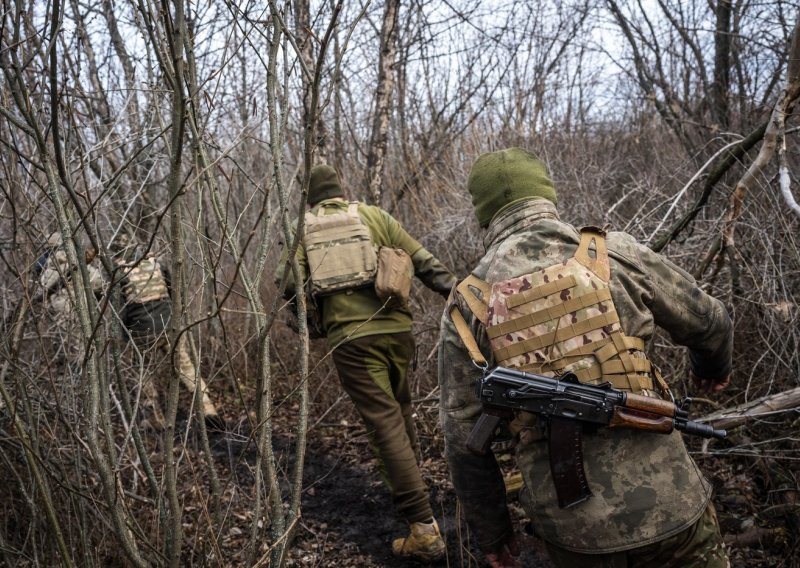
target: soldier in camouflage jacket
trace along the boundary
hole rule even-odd
[[[560,566],[724,566],[728,565],[710,498],[711,489],[684,447],[680,433],[665,435],[635,431],[601,429],[583,434],[584,469],[593,494],[586,502],[566,509],[559,509],[549,468],[545,424],[527,414],[526,426],[516,435],[516,458],[527,488],[526,508],[538,536],[544,539],[554,562]],[[732,363],[732,324],[722,303],[702,291],[689,274],[625,234],[613,232],[606,237],[610,267],[610,291],[624,334],[648,342],[656,325],[667,331],[675,343],[688,347],[691,375],[700,390],[714,393],[728,385]],[[574,256],[581,238],[579,231],[558,218],[555,191],[542,163],[524,150],[514,148],[480,156],[470,172],[469,188],[480,225],[488,228],[484,241],[486,252],[471,274],[491,284],[549,268]],[[465,448],[466,438],[482,411],[473,386],[482,373],[475,367],[447,311],[443,317],[439,361],[441,396],[441,420],[445,433],[446,455],[454,485],[473,535],[492,566],[517,566],[518,550],[507,506],[502,475],[492,452],[477,457]],[[453,297],[491,366],[495,361],[485,329],[460,296]]]

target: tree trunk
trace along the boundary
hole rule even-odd
[[[397,48],[397,24],[400,0],[387,0],[385,8],[381,32],[379,66],[372,131],[367,161],[366,182],[366,192],[368,200],[373,204],[380,205],[382,192],[382,180],[386,151],[391,110],[390,106],[394,83],[394,70]]]
[[[713,105],[712,115],[722,129],[727,129],[730,122],[729,95],[730,88],[731,22],[731,0],[718,0],[716,8],[715,53],[714,62],[714,76],[712,86],[711,104]]]

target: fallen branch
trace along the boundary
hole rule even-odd
[[[733,408],[719,410],[696,420],[700,422],[712,423],[715,428],[731,428],[742,424],[749,420],[777,414],[794,410],[800,410],[800,386],[796,388],[776,394],[766,396]]]
[[[752,527],[741,534],[731,535],[729,534],[724,537],[725,544],[730,547],[741,548],[758,547],[773,543],[777,540],[786,537],[786,532],[784,528],[770,528]]]

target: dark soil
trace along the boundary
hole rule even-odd
[[[376,470],[365,435],[360,427],[343,425],[311,433],[305,461],[301,527],[290,552],[288,566],[341,567],[380,567],[397,568],[420,565],[414,561],[395,557],[391,549],[392,540],[407,534],[407,526],[394,510],[389,493]],[[436,517],[447,543],[447,556],[432,566],[483,566],[483,555],[461,542],[468,542],[466,525],[458,519],[455,493],[447,477],[443,457],[422,459],[422,469]],[[216,462],[231,474],[235,484],[243,488],[251,486],[253,482],[251,468],[255,461],[255,448],[241,432],[216,437],[212,448]],[[518,523],[520,543],[524,551],[520,559],[525,567],[550,567],[542,542],[524,532],[527,522],[520,507],[513,501],[511,507]],[[275,439],[276,450],[289,452],[292,444],[286,439]]]

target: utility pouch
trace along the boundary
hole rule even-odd
[[[393,309],[407,305],[410,293],[411,283],[414,272],[413,264],[411,258],[403,249],[387,247],[380,247],[377,254],[377,272],[375,282],[375,291],[380,301],[385,304],[387,308]]]

